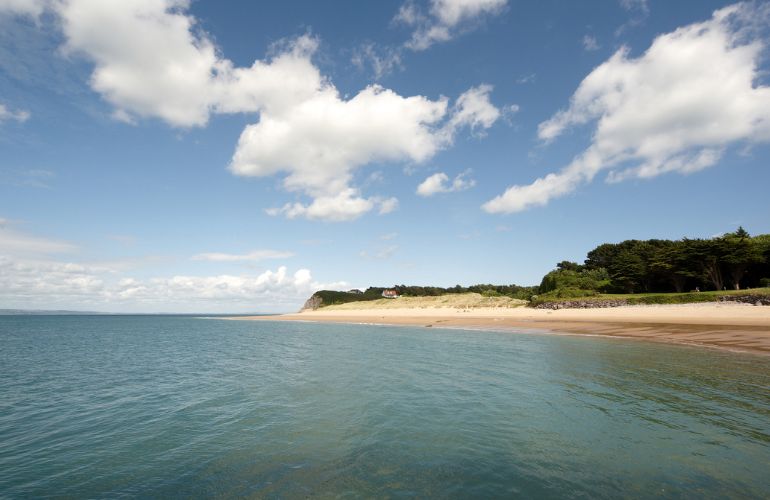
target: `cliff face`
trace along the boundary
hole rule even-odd
[[[319,308],[323,305],[323,301],[321,297],[314,293],[304,304],[300,311],[300,312],[308,310],[315,310]]]

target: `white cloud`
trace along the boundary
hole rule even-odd
[[[572,126],[596,123],[591,144],[560,172],[549,174],[528,185],[513,186],[483,206],[490,213],[509,213],[548,203],[552,199],[570,193],[582,183],[589,182],[602,170],[612,170],[606,180],[615,182],[630,178],[648,178],[669,172],[690,173],[716,164],[725,148],[739,142],[762,142],[770,140],[770,88],[757,83],[759,58],[764,45],[758,34],[770,16],[770,7],[753,4],[738,4],[716,11],[710,20],[686,26],[656,38],[648,50],[638,58],[630,58],[628,48],[622,48],[585,78],[571,98],[570,106],[539,125],[539,137],[546,142],[554,140]]]
[[[301,269],[290,275],[283,265],[275,271],[268,270],[256,276],[236,276],[228,275],[206,276],[175,276],[168,278],[153,278],[143,283],[132,281],[129,288],[135,297],[153,301],[161,297],[171,297],[172,301],[186,300],[199,301],[217,301],[234,300],[238,302],[254,302],[254,307],[258,307],[258,299],[270,296],[274,300],[295,300],[307,297],[320,287],[325,286],[313,282],[310,270]],[[128,288],[124,286],[110,291],[110,294],[125,295]]]
[[[399,201],[394,197],[390,197],[392,198],[382,199],[378,200],[378,207],[379,205],[378,214],[383,215],[393,212],[398,209]]]
[[[529,73],[523,75],[516,79],[516,83],[521,85],[535,83],[537,76],[535,73]]]
[[[300,269],[291,275],[283,265],[274,271],[268,270],[258,275],[175,276],[150,278],[142,280],[130,277],[116,277],[116,271],[90,266],[59,261],[18,259],[0,255],[0,303],[3,307],[20,308],[94,310],[122,312],[227,312],[252,311],[277,312],[297,309],[308,296],[320,289],[344,289],[350,287],[347,282],[321,283],[313,280],[310,270]]]
[[[0,254],[24,256],[64,253],[69,253],[78,250],[75,245],[65,242],[30,235],[15,229],[10,221],[6,219],[0,219]]]
[[[358,254],[363,258],[368,259],[385,260],[391,258],[395,254],[398,249],[398,245],[391,245],[378,249],[376,252],[372,253],[366,251],[362,251]]]
[[[34,17],[38,17],[50,2],[46,0],[0,0],[0,15],[7,13],[18,15],[22,15]]]
[[[205,124],[218,99],[215,90],[222,80],[233,76],[226,62],[219,58],[212,42],[204,36],[194,36],[195,20],[182,12],[188,2],[184,0],[144,0],[136,2],[111,2],[100,0],[69,0],[55,4],[66,39],[65,52],[72,54],[81,54],[96,63],[91,78],[91,86],[116,108],[116,117],[131,121],[135,117],[158,117],[174,125],[187,127]]]
[[[344,281],[324,283],[314,280],[309,269],[299,269],[291,275],[284,266],[258,274],[198,276],[183,275],[159,276],[141,279],[127,275],[145,258],[112,262],[84,263],[67,260],[78,248],[72,244],[29,235],[15,229],[12,221],[0,217],[0,308],[93,310],[123,312],[226,312],[253,311],[278,312],[297,309],[313,292],[322,289],[347,289],[350,285]],[[289,257],[292,253],[263,250],[243,255],[217,254],[200,254],[201,260],[220,262]]]
[[[403,3],[392,20],[397,23],[402,23],[409,26],[412,26],[427,20],[426,16],[424,15],[412,0]]]
[[[648,0],[620,0],[620,4],[622,8],[628,11],[635,11],[647,14],[649,10]]]
[[[349,97],[343,97],[311,61],[319,42],[307,34],[276,47],[273,58],[255,61],[250,67],[238,67],[221,55],[212,41],[187,12],[188,0],[145,0],[130,2],[108,2],[101,0],[64,0],[47,4],[60,19],[65,41],[64,53],[83,56],[95,64],[90,83],[114,108],[113,117],[131,124],[142,118],[159,118],[177,127],[204,126],[213,113],[258,113],[259,121],[244,128],[229,167],[235,175],[260,177],[285,174],[284,187],[310,197],[310,202],[297,202],[269,212],[327,220],[350,220],[376,208],[381,214],[394,210],[397,204],[395,199],[364,195],[351,183],[355,169],[372,162],[423,162],[451,144],[458,129],[468,126],[475,134],[492,125],[500,113],[488,100],[490,87],[483,85],[464,93],[450,110],[448,98],[406,97],[374,84]],[[436,22],[451,28],[484,13],[492,13],[505,5],[505,0],[433,0],[431,14]],[[390,62],[380,60],[381,72],[397,62],[397,56]]]
[[[31,114],[28,111],[22,110],[13,111],[9,109],[4,105],[0,103],[0,123],[4,122],[2,121],[13,120],[22,123],[28,120]]]
[[[642,24],[649,15],[650,10],[649,7],[648,0],[620,0],[620,6],[630,15],[630,19],[615,30],[615,37],[622,35],[626,30]]]
[[[280,113],[263,112],[259,123],[246,127],[241,136],[230,169],[238,175],[253,176],[271,175],[283,171],[289,173],[284,182],[285,188],[303,190],[316,197],[342,193],[348,186],[353,169],[376,160],[383,161],[411,160],[419,162],[431,157],[445,143],[432,127],[446,115],[447,103],[445,99],[433,101],[420,96],[406,98],[379,86],[368,87],[349,100],[341,100],[335,88],[325,84],[312,98],[301,101]]]
[[[340,193],[330,196],[318,196],[310,204],[306,205],[298,202],[285,204],[282,208],[271,208],[266,210],[267,214],[273,216],[283,215],[290,219],[304,217],[313,220],[321,220],[338,222],[354,220],[377,207],[379,214],[383,215],[394,211],[398,206],[398,200],[394,198],[385,198],[377,197],[363,198],[355,188],[345,188]]]
[[[282,259],[291,257],[295,255],[294,252],[270,250],[257,250],[244,254],[212,253],[202,253],[195,255],[190,259],[195,260],[217,262],[231,262],[252,261],[254,262],[271,259]]]
[[[335,221],[353,220],[378,206],[380,213],[388,213],[396,207],[396,199],[366,198],[350,185],[354,169],[374,161],[425,161],[452,143],[458,130],[467,128],[478,134],[492,126],[501,113],[489,100],[491,86],[483,85],[470,89],[459,97],[450,111],[446,98],[433,101],[421,96],[405,97],[378,86],[370,86],[349,100],[342,100],[334,87],[327,83],[312,97],[281,113],[263,112],[259,123],[247,127],[242,134],[230,168],[235,174],[249,176],[265,176],[285,172],[284,187],[292,191],[300,191],[314,199],[310,204],[295,202],[267,212],[272,215],[283,214],[290,218],[302,217]]]
[[[25,187],[45,189],[49,189],[53,180],[56,176],[55,172],[49,170],[43,169],[15,168],[6,168],[0,167],[0,185],[7,185],[17,187]]]
[[[43,302],[52,297],[58,298],[55,302],[63,300],[77,301],[85,297],[95,297],[101,295],[104,289],[104,281],[92,270],[79,264],[59,262],[27,260],[16,260],[4,255],[0,255],[0,303],[10,308],[27,308],[39,306]]]
[[[472,88],[463,93],[457,100],[454,106],[452,115],[450,119],[447,127],[451,136],[461,127],[468,127],[473,133],[481,133],[492,126],[501,115],[501,111],[490,102],[489,95],[493,88],[491,85],[483,84]],[[513,113],[518,112],[518,106],[513,105],[508,108]]]
[[[369,42],[362,45],[355,50],[351,59],[352,63],[361,70],[370,67],[375,80],[379,80],[402,66],[401,50],[390,47],[382,47]]]
[[[589,35],[585,35],[582,40],[583,47],[587,51],[596,51],[601,47],[597,39],[593,36]]]
[[[417,194],[424,197],[429,197],[439,193],[447,193],[467,190],[475,185],[475,180],[466,178],[470,171],[466,171],[456,176],[450,183],[450,178],[445,173],[441,172],[432,175],[425,179],[417,188]]]
[[[413,2],[409,1],[400,8],[393,21],[416,27],[410,40],[404,45],[408,48],[417,51],[425,50],[436,43],[449,41],[457,35],[459,31],[467,30],[469,25],[485,16],[496,15],[503,11],[507,4],[507,0],[431,0],[428,14],[422,13]]]
[[[405,50],[422,51],[437,43],[446,42],[465,32],[472,31],[485,17],[499,14],[505,10],[508,0],[430,0],[427,13],[418,7],[415,0],[407,0],[399,9],[393,19],[393,23],[406,25],[414,30],[408,41],[398,47],[379,46],[371,43],[365,43],[353,52],[352,62],[360,69],[370,66],[376,81],[395,70],[402,67],[402,55]]]

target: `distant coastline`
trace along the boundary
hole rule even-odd
[[[58,315],[107,315],[111,313],[91,311],[56,310],[38,310],[16,309],[0,309],[0,316],[27,315],[49,315],[53,316]]]

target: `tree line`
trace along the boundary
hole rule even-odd
[[[656,293],[755,288],[770,286],[770,234],[752,236],[740,226],[736,231],[712,238],[670,240],[656,239],[623,241],[619,243],[604,243],[589,251],[583,264],[570,261],[559,262],[555,269],[545,275],[539,286],[478,284],[465,287],[460,285],[449,287],[396,285],[388,289],[397,291],[400,295],[417,297],[472,292],[488,296],[506,296],[527,300],[536,295],[550,297],[578,297],[602,293]],[[321,291],[314,294],[328,304],[381,299],[385,287],[369,287],[362,294],[336,291]]]
[[[589,252],[583,264],[567,261],[560,262],[555,269],[544,277],[539,288],[539,293],[547,293],[559,290],[592,291],[607,293],[681,292],[697,290],[723,290],[728,288],[737,290],[770,285],[770,234],[751,237],[747,231],[740,227],[734,232],[708,239],[651,240],[628,240],[618,243],[601,244]]]

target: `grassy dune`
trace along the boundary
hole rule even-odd
[[[437,296],[411,297],[402,297],[395,299],[382,299],[325,306],[323,310],[338,311],[373,309],[400,309],[407,308],[411,309],[428,308],[457,308],[462,309],[485,308],[512,308],[525,306],[527,302],[523,300],[515,299],[508,297],[486,297],[476,293],[464,293],[460,294],[449,294]]]

